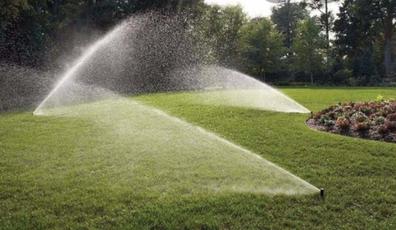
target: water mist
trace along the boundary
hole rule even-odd
[[[89,120],[95,125],[103,130],[99,139],[109,140],[115,148],[111,148],[98,141],[98,151],[103,151],[104,156],[109,152],[116,156],[128,158],[133,169],[124,170],[134,181],[143,186],[139,189],[160,192],[179,193],[183,191],[198,192],[249,192],[271,194],[307,194],[319,192],[316,187],[254,153],[215,134],[152,107],[122,96],[140,93],[149,93],[167,91],[191,91],[193,103],[205,104],[217,106],[235,106],[283,112],[308,113],[307,109],[277,90],[242,73],[214,65],[210,65],[202,60],[200,54],[193,52],[196,48],[187,31],[185,23],[178,16],[172,17],[151,13],[130,18],[122,23],[88,48],[64,74],[54,88],[35,110],[34,115],[67,116]]]

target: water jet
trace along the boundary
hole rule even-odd
[[[191,103],[205,104],[213,106],[232,106],[291,113],[309,113],[306,108],[272,87],[237,71],[199,61],[200,57],[191,52],[195,48],[186,35],[184,27],[173,26],[178,18],[157,18],[154,13],[128,19],[89,47],[61,77],[59,82],[34,111],[34,115],[44,115],[80,118],[89,121],[103,129],[102,135],[135,159],[132,164],[141,170],[134,171],[137,176],[148,170],[154,175],[151,179],[144,174],[140,177],[132,177],[144,184],[156,184],[150,188],[171,191],[181,189],[188,189],[191,184],[199,184],[203,189],[224,191],[295,195],[317,193],[319,189],[295,175],[252,152],[213,133],[152,107],[121,95],[139,93],[152,93],[166,91],[186,91],[192,93]],[[174,181],[163,184],[151,181],[160,178],[164,181]],[[155,165],[161,165],[161,171],[157,174]],[[176,167],[183,167],[183,173],[177,173]]]

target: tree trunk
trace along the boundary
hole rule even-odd
[[[393,28],[393,18],[390,14],[385,18],[384,25],[384,59],[385,75],[389,78],[392,74],[393,65],[392,58],[392,48]]]
[[[313,72],[310,72],[310,77],[311,85],[314,85],[314,81]]]
[[[330,43],[330,30],[329,26],[330,28],[329,15],[328,4],[328,0],[325,0],[325,13],[326,19],[325,23],[326,35],[326,42],[327,42],[326,44],[327,52],[329,51]]]

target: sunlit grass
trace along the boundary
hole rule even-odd
[[[0,225],[5,228],[94,228],[183,228],[244,228],[248,227],[265,228],[338,228],[342,227],[388,228],[395,223],[396,201],[396,145],[334,135],[310,130],[304,123],[307,115],[275,113],[249,109],[211,106],[191,103],[185,94],[161,94],[138,97],[139,103],[149,104],[220,135],[262,156],[315,185],[326,188],[326,200],[322,201],[312,196],[270,196],[260,193],[243,193],[230,190],[223,193],[214,193],[209,189],[201,188],[201,192],[191,195],[185,186],[179,188],[173,183],[165,185],[163,178],[173,174],[167,171],[164,175],[158,175],[162,168],[158,167],[158,171],[141,172],[146,166],[156,170],[155,162],[141,160],[140,168],[134,168],[137,155],[124,154],[132,149],[124,132],[131,128],[123,123],[112,133],[107,132],[110,124],[96,125],[91,119],[71,116],[55,117],[33,117],[30,113],[4,114],[0,118]],[[396,97],[396,90],[392,88],[378,89],[284,89],[286,93],[311,110],[316,111],[340,101],[350,101],[373,100],[380,94],[386,97]],[[162,161],[170,161],[164,165],[176,165],[180,170],[183,166],[164,156],[157,156]],[[154,124],[136,124],[138,128],[149,128],[160,122],[153,114]],[[116,113],[110,109],[105,112],[108,120],[118,119]],[[157,145],[144,144],[138,147],[150,152]],[[140,176],[147,176],[149,183],[143,178],[136,182],[137,176],[131,176],[131,172],[139,172]],[[161,190],[168,187],[178,188],[164,196]],[[202,182],[190,182],[184,185],[197,186]],[[131,117],[138,116],[134,111],[126,110]],[[232,165],[235,158],[226,163]]]

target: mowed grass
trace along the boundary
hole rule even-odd
[[[35,117],[28,113],[4,114],[0,116],[0,228],[8,229],[37,228],[77,228],[190,229],[254,229],[317,228],[394,229],[396,225],[396,144],[369,141],[319,132],[309,129],[304,123],[308,115],[275,113],[248,109],[193,104],[188,93],[175,94],[162,94],[139,96],[137,100],[164,110],[168,113],[209,130],[250,150],[277,164],[314,185],[326,188],[326,200],[321,200],[314,196],[271,196],[253,193],[205,193],[188,196],[173,195],[159,196],[155,193],[134,193],[124,187],[110,186],[118,183],[116,172],[112,178],[103,177],[103,169],[110,170],[113,159],[110,155],[107,161],[97,162],[95,154],[86,154],[86,149],[95,148],[95,128],[83,120],[75,118]],[[374,100],[379,94],[389,98],[396,98],[396,88],[323,88],[303,89],[291,88],[282,90],[310,110],[317,111],[340,101],[357,101]],[[112,149],[112,140],[105,147]]]

